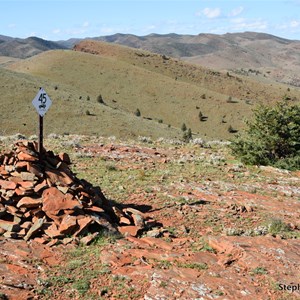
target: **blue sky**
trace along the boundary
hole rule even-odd
[[[12,0],[8,1],[0,0],[0,35],[24,38],[30,36],[36,36],[50,40],[62,40],[73,38],[93,37],[118,33],[130,33],[138,35],[146,35],[152,33],[164,34],[169,33],[187,34],[214,33],[218,34],[249,31],[264,32],[290,39],[300,40],[300,0],[262,0],[258,1],[252,0],[241,1],[237,0],[225,0],[221,1],[205,0],[154,0],[150,1],[144,0],[127,1],[101,0],[55,0],[51,1],[43,0],[30,1]]]

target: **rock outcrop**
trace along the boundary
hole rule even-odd
[[[41,156],[37,151],[37,142],[20,141],[15,143],[13,150],[0,156],[0,234],[7,238],[11,238],[28,240],[33,239],[42,243],[48,243],[55,244],[59,239],[65,243],[92,234],[89,238],[85,237],[81,241],[87,244],[103,229],[115,233],[119,231],[124,234],[136,235],[146,228],[147,220],[144,220],[141,212],[130,208],[122,209],[106,199],[99,187],[95,187],[83,179],[78,179],[69,167],[71,162],[68,154],[62,153],[56,155],[51,151],[44,150]]]

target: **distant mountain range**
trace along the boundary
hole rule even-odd
[[[209,34],[190,35],[168,34],[163,35],[157,34],[152,34],[145,36],[138,36],[130,34],[116,34],[108,36],[94,37],[85,39],[90,39],[123,45],[173,57],[180,58],[187,61],[217,70],[224,70],[251,76],[287,83],[294,86],[300,86],[300,40],[290,40],[264,33],[248,32],[242,33],[228,33],[223,35]],[[55,49],[71,49],[83,39],[71,39],[63,41],[48,41],[35,37],[30,37],[26,39],[13,38],[0,35],[0,56],[6,56],[18,58],[26,58],[37,54],[44,51]]]
[[[25,39],[8,37],[6,36],[0,35],[0,56],[7,56],[11,57],[24,59],[35,55],[45,51],[57,49],[67,48],[61,44],[55,42],[49,41],[36,37],[30,37]]]

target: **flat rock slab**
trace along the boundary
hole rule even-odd
[[[33,299],[34,295],[34,289],[38,288],[37,279],[45,277],[44,273],[49,266],[59,265],[59,254],[49,247],[33,241],[28,243],[22,240],[5,239],[1,238],[0,241],[0,293],[4,294],[10,300],[22,300]]]
[[[160,238],[136,238],[128,235],[126,241],[122,240],[102,252],[101,257],[101,263],[111,265],[112,273],[116,275],[129,277],[134,282],[143,278],[149,283],[143,299],[151,300],[158,299],[184,299],[188,300],[197,299],[278,299],[286,294],[273,287],[277,284],[291,284],[300,278],[300,265],[299,260],[300,246],[299,241],[291,239],[285,240],[267,236],[251,237],[236,236],[232,237],[221,236],[210,238],[209,245],[214,249],[215,253],[206,251],[190,252],[190,245],[175,238],[168,242]],[[300,291],[294,291],[290,300],[300,296]],[[266,279],[270,284],[265,283]]]

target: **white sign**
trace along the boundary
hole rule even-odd
[[[48,110],[52,103],[51,99],[49,97],[42,87],[39,91],[33,100],[32,103],[35,108],[40,116],[43,117]]]

